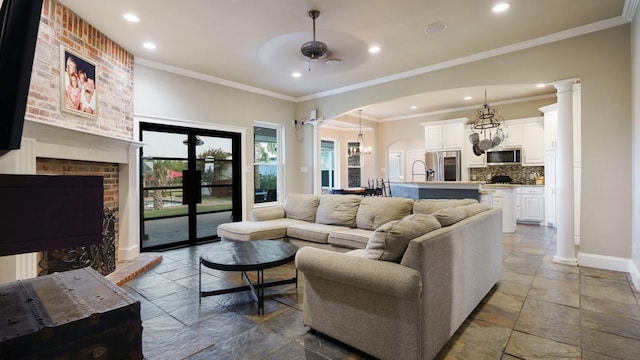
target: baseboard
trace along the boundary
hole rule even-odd
[[[636,265],[636,264],[631,261],[630,260],[629,267],[629,272],[631,276],[632,282],[634,286],[636,291],[640,291],[640,271]]]
[[[578,265],[583,266],[590,267],[607,270],[623,272],[630,272],[630,266],[632,263],[630,259],[615,257],[593,254],[578,252]]]

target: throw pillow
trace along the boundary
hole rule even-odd
[[[466,212],[459,208],[446,208],[448,209],[443,209],[436,212],[432,214],[440,223],[444,227],[449,226],[458,222],[466,218],[467,216]]]
[[[432,215],[418,214],[412,214],[400,220],[395,220],[379,226],[370,237],[365,250],[365,257],[376,260],[399,262],[407,248],[410,241],[422,235],[442,227],[437,219]]]
[[[315,222],[320,224],[344,226],[352,228],[356,228],[356,216],[359,205],[362,199],[362,196],[356,195],[342,195],[326,194],[321,196],[316,215]]]
[[[319,205],[320,196],[311,194],[304,194],[292,193],[287,196],[284,204],[284,208],[287,218],[295,219],[310,222],[314,222],[316,217],[316,212]]]
[[[404,217],[411,214],[414,200],[406,198],[381,197],[367,196],[362,199],[357,211],[356,222],[358,228],[366,230],[375,230],[382,225],[390,221],[402,219]]]

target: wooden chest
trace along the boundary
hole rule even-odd
[[[0,359],[142,359],[140,302],[115,285],[91,268],[83,268],[10,283],[0,284]]]

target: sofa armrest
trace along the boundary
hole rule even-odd
[[[296,267],[304,273],[305,277],[316,277],[335,282],[354,288],[358,288],[396,298],[411,300],[420,299],[422,292],[422,281],[420,273],[413,269],[396,263],[374,260],[312,247],[302,247],[296,255]]]
[[[265,221],[285,218],[285,213],[283,205],[278,205],[274,206],[257,208],[254,208],[251,212],[250,217],[252,221]]]

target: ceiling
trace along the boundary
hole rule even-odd
[[[453,61],[459,61],[509,46],[525,46],[541,40],[568,37],[629,22],[629,5],[622,0],[506,0],[512,5],[508,11],[498,14],[492,13],[491,8],[498,0],[463,0],[453,1],[431,0],[351,0],[347,1],[327,0],[171,0],[59,0],[66,6],[134,55],[138,63],[190,72],[201,77],[292,101],[301,101],[410,75]],[[363,116],[376,120],[405,118],[424,113],[482,104],[485,87],[445,91],[419,95],[364,107]],[[521,85],[486,87],[489,102],[554,93],[553,87],[537,88],[534,83]],[[312,20],[307,13],[314,8],[321,14],[316,21],[316,39],[328,45],[329,53],[318,61],[307,61],[299,50],[303,43],[313,40]],[[432,24],[446,24],[446,31],[428,34],[425,28]],[[123,20],[124,13],[133,13],[141,19],[136,24]],[[147,50],[141,45],[149,40],[157,45],[156,50]],[[367,49],[375,44],[381,48],[379,53],[370,54]],[[342,59],[342,64],[327,64],[326,59]],[[293,72],[300,72],[300,77],[292,77]],[[473,99],[463,100],[469,94]]]

